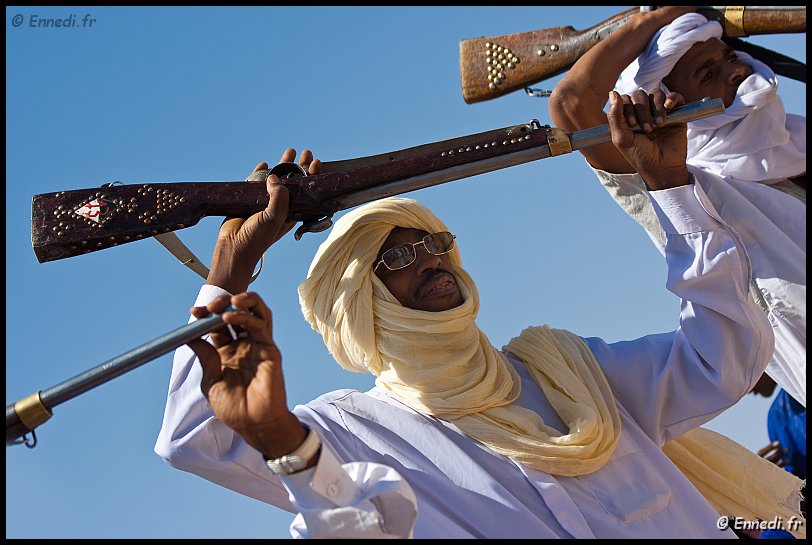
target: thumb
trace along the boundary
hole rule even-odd
[[[186,344],[193,350],[201,364],[202,371],[201,390],[204,396],[208,399],[208,393],[212,386],[222,378],[222,365],[220,355],[216,348],[206,341],[202,339],[196,339]]]
[[[284,234],[283,227],[287,225],[286,221],[289,208],[289,191],[276,175],[269,175],[266,181],[266,187],[269,197],[269,202],[265,209],[248,219],[246,226],[261,242],[265,249],[274,243],[281,236],[280,231]]]

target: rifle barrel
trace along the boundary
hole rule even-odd
[[[550,157],[551,153],[549,145],[542,145],[474,162],[461,165],[379,185],[327,200],[328,207],[337,210],[344,210],[363,203],[473,176]],[[675,109],[668,113],[665,125],[681,124],[722,113],[725,109],[722,99],[705,99]],[[611,142],[611,133],[609,124],[569,133],[572,151],[592,146]],[[643,130],[635,127],[635,133]]]
[[[208,316],[185,325],[174,330],[43,391],[39,391],[32,395],[6,407],[6,445],[21,443],[20,438],[50,418],[54,407],[159,357],[222,326],[222,313]],[[233,311],[233,307],[228,307],[224,312]]]

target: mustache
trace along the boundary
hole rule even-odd
[[[437,268],[427,272],[425,278],[420,282],[419,288],[421,292],[427,288],[438,275],[444,274],[449,276],[456,286],[457,282],[456,278],[453,273],[444,269]]]

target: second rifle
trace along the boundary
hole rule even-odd
[[[586,30],[577,30],[570,26],[543,29],[497,36],[466,39],[460,42],[460,72],[463,97],[468,104],[496,98],[558,75],[570,69],[578,59],[599,42],[624,25],[641,10],[634,8],[622,12]],[[805,81],[805,66],[790,58],[738,39],[738,37],[752,35],[806,32],[805,18],[806,8],[801,6],[699,6],[696,11],[722,24],[724,40],[735,49],[743,50],[771,66],[776,73]],[[789,68],[782,72],[776,65]]]

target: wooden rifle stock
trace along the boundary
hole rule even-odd
[[[496,98],[560,74],[570,69],[581,56],[627,22],[640,9],[634,8],[622,12],[590,28],[579,31],[570,26],[544,29],[498,36],[467,39],[460,42],[460,70],[463,99],[469,104]],[[724,36],[730,38],[753,35],[784,33],[805,33],[805,6],[748,6],[736,8],[723,6],[701,6],[696,10],[710,19],[718,21],[724,28]]]
[[[325,172],[315,175],[281,177],[290,194],[288,220],[304,222],[295,235],[298,240],[303,232],[323,230],[330,227],[333,213],[364,203],[612,141],[608,124],[568,134],[533,120],[527,123],[370,157],[324,163]],[[191,182],[114,185],[34,195],[32,199],[32,245],[39,262],[47,262],[92,252],[192,226],[205,216],[225,216],[246,217],[266,208],[269,199],[265,184],[241,182]],[[668,112],[667,124],[685,123],[724,112],[722,99],[705,99]],[[278,165],[294,172],[290,163]]]

